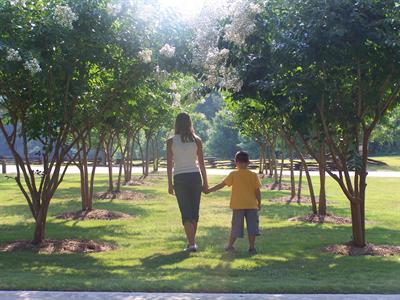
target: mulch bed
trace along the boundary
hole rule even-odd
[[[128,182],[123,184],[125,186],[149,186],[154,185],[154,183],[149,181],[141,180],[132,180]]]
[[[143,193],[134,191],[130,191],[124,190],[125,191],[115,192],[100,192],[95,194],[95,195],[97,199],[106,200],[115,200],[113,199],[122,200],[129,200],[133,201],[138,200],[144,200],[147,196]]]
[[[288,219],[290,221],[298,222],[317,223],[324,223],[340,225],[351,224],[352,222],[350,218],[349,218],[327,214],[326,216],[322,217],[318,215],[314,214],[310,214],[310,215],[303,216],[299,216]]]
[[[60,254],[67,253],[86,253],[101,252],[110,251],[116,249],[116,246],[110,243],[102,241],[89,240],[69,239],[64,239],[62,240],[47,240],[43,241],[41,245],[35,245],[31,244],[31,241],[16,241],[6,244],[0,245],[0,252],[30,251],[38,253],[46,253],[51,254],[56,253]]]
[[[282,203],[286,203],[291,204],[289,203],[298,204],[302,204],[302,203],[306,204],[310,204],[311,202],[311,198],[307,197],[300,197],[300,200],[298,200],[297,195],[295,198],[291,198],[291,196],[286,196],[282,197],[279,197],[268,200],[271,202]],[[327,204],[334,204],[337,202],[327,200]],[[316,201],[317,204],[319,202],[317,198]]]
[[[269,190],[291,190],[291,185],[286,183],[283,183],[279,184],[281,185],[272,183],[270,184],[265,185],[265,188]]]
[[[123,219],[127,219],[132,217],[131,215],[124,213],[120,212],[116,212],[105,210],[98,209],[94,209],[90,211],[82,211],[68,212],[56,215],[55,217],[56,219],[73,220],[104,220]]]
[[[367,244],[365,247],[361,248],[355,246],[350,243],[346,244],[341,244],[333,245],[323,248],[322,252],[340,255],[351,256],[360,256],[364,255],[379,256],[387,256],[400,255],[400,246],[381,245]]]

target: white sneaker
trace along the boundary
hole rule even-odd
[[[187,245],[187,247],[183,250],[186,252],[195,252],[199,249],[198,248],[197,244],[193,244],[195,245]]]

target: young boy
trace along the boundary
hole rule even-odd
[[[230,206],[233,211],[231,232],[229,242],[225,249],[227,251],[234,251],[234,244],[237,238],[243,238],[244,228],[244,218],[246,219],[249,245],[249,253],[253,255],[257,253],[255,246],[255,242],[256,236],[260,235],[259,228],[259,219],[258,212],[261,207],[261,194],[260,190],[261,184],[257,174],[248,170],[249,160],[248,152],[240,151],[236,153],[235,159],[237,170],[231,172],[220,184],[208,189],[207,193],[216,191],[226,186],[232,186]]]

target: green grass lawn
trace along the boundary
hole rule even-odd
[[[372,159],[381,161],[387,164],[386,166],[376,166],[370,165],[369,168],[371,170],[396,171],[400,171],[400,156],[377,156],[375,157],[371,157]]]
[[[305,293],[319,292],[364,293],[381,293],[400,292],[400,256],[388,257],[343,257],[319,252],[320,248],[332,244],[345,242],[350,239],[351,231],[350,226],[328,225],[317,225],[288,222],[287,218],[308,213],[310,208],[306,205],[271,203],[267,199],[288,193],[263,190],[264,205],[261,212],[262,235],[257,242],[259,254],[252,257],[247,256],[247,244],[245,239],[238,241],[236,254],[225,254],[223,248],[229,234],[230,220],[230,211],[228,207],[229,189],[203,197],[198,240],[200,252],[188,255],[181,252],[185,244],[175,198],[166,195],[166,179],[152,179],[155,184],[130,188],[148,194],[148,199],[134,202],[122,201],[97,201],[94,207],[125,212],[134,215],[133,219],[109,221],[61,221],[50,217],[58,213],[79,209],[79,177],[68,176],[51,204],[46,237],[59,239],[66,238],[100,239],[116,243],[119,248],[111,252],[91,254],[35,254],[27,252],[0,253],[0,289],[68,290],[146,291],[256,292]],[[400,179],[370,179],[368,183],[367,216],[367,238],[371,243],[400,245],[400,183]],[[0,176],[0,243],[31,238],[33,226],[28,208],[14,183]],[[349,215],[348,203],[332,181],[328,181],[327,191],[329,200],[336,202],[328,207],[330,212],[345,216]],[[98,191],[105,190],[106,178],[99,176],[95,186]],[[210,177],[211,183],[217,183],[222,177]]]

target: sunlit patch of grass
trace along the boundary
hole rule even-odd
[[[286,221],[290,217],[307,214],[310,210],[308,205],[289,204],[268,202],[268,199],[288,194],[288,191],[270,191],[263,189],[263,207],[260,213],[262,235],[257,241],[258,255],[250,257],[247,253],[247,239],[238,240],[236,253],[226,253],[222,250],[229,236],[231,213],[229,206],[229,189],[202,197],[201,216],[198,235],[199,252],[189,255],[182,252],[185,242],[176,200],[167,194],[166,179],[155,180],[153,185],[132,186],[125,188],[145,193],[147,198],[139,201],[107,200],[95,201],[95,208],[114,210],[132,214],[134,218],[125,220],[103,221],[66,221],[53,218],[56,213],[80,209],[79,180],[77,176],[69,175],[51,203],[46,237],[59,239],[66,238],[99,239],[118,244],[118,250],[104,253],[49,255],[24,252],[0,253],[0,289],[142,291],[192,291],[215,292],[293,292],[308,293],[315,292],[370,293],[399,292],[400,257],[343,257],[320,253],[323,246],[349,241],[351,234],[350,226],[307,224]],[[369,178],[367,190],[367,219],[373,221],[367,224],[367,238],[371,243],[400,245],[399,199],[400,191],[400,180],[395,178]],[[27,204],[13,182],[0,176],[0,242],[32,238],[33,222]],[[332,180],[328,180],[327,188],[328,200],[333,200],[335,204],[329,204],[328,210],[338,215],[349,216],[349,203]],[[96,191],[105,191],[107,180],[105,176],[97,176]],[[219,183],[223,176],[210,176],[210,184]],[[314,177],[315,187],[318,192],[318,178]],[[302,193],[309,194],[305,185]]]

